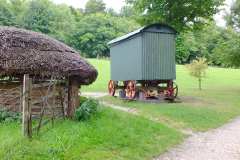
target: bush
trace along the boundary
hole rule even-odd
[[[206,71],[208,68],[208,66],[207,59],[203,58],[197,58],[197,59],[192,61],[192,63],[187,65],[187,67],[189,71],[190,75],[198,79],[199,85],[199,90],[203,89],[202,88],[202,80],[205,76],[206,75]]]
[[[12,122],[16,121],[20,122],[21,120],[21,113],[12,112],[8,111],[5,109],[0,109],[0,123],[5,122]]]
[[[85,102],[89,99],[88,98],[83,96],[81,96],[80,99],[80,106]]]
[[[85,121],[91,118],[91,116],[96,114],[98,112],[99,108],[99,102],[97,100],[91,99],[87,99],[86,101],[81,104],[79,108],[78,107],[75,113],[75,119],[79,121]]]

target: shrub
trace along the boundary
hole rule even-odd
[[[94,115],[98,112],[99,106],[99,102],[97,100],[91,99],[87,99],[86,101],[81,104],[79,108],[78,107],[75,113],[75,119],[79,121],[84,121],[90,119],[92,115]]]
[[[80,99],[80,106],[85,102],[89,99],[88,98],[83,96],[81,96]]]
[[[187,67],[189,71],[190,75],[197,78],[199,83],[199,90],[203,89],[202,88],[202,80],[205,76],[206,75],[206,71],[208,68],[208,64],[206,59],[204,58],[197,58],[197,59],[192,61],[192,63],[187,65]]]
[[[0,109],[0,123],[5,122],[11,122],[16,121],[20,122],[21,120],[21,113],[7,111],[6,109]]]

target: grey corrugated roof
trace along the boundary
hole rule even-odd
[[[108,41],[108,45],[109,45],[122,41],[131,37],[139,33],[140,33],[145,30],[153,26],[164,26],[169,28],[175,32],[176,33],[178,32],[173,28],[172,27],[165,24],[151,24],[153,25],[149,25],[138,29],[134,31],[120,37],[114,39],[109,42]]]
[[[143,27],[127,34],[120,37],[114,39],[109,42],[108,41],[108,45],[118,42],[133,36],[141,32],[145,27]]]

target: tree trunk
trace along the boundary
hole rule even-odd
[[[199,90],[202,90],[202,85],[201,82],[202,84],[202,79],[200,77],[199,79]]]

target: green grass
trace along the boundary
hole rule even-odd
[[[229,91],[234,90],[240,91],[240,69],[232,69],[220,68],[210,67],[207,72],[206,78],[203,81],[203,86],[204,90],[212,91],[211,90],[221,91],[221,89],[229,89]],[[96,82],[89,86],[85,86],[82,91],[95,92],[107,92],[107,88],[108,82],[110,79],[110,64],[109,60],[88,59],[88,61],[96,67],[99,73],[98,77],[96,81]],[[192,93],[196,91],[198,86],[197,80],[190,76],[189,76],[188,72],[185,67],[181,65],[177,65],[177,79],[176,81],[179,86],[180,92],[180,94],[187,93]]]
[[[112,103],[121,105],[129,107],[133,107],[138,109],[143,117],[153,117],[158,119],[162,122],[168,124],[177,128],[189,128],[196,131],[205,131],[211,128],[215,128],[220,126],[237,116],[240,115],[240,69],[232,69],[209,67],[206,77],[203,81],[203,90],[201,91],[198,90],[198,81],[189,75],[187,70],[185,66],[179,65],[177,67],[177,79],[176,81],[179,87],[179,93],[183,100],[183,103],[169,104],[165,103],[155,104],[150,104],[138,102],[128,102],[109,97],[105,97],[104,100]],[[100,70],[100,75],[97,81],[92,86],[84,88],[84,91],[94,91],[98,92],[105,91],[106,93],[107,84],[110,77],[109,61],[105,60],[100,60],[90,59],[89,61]]]
[[[98,77],[97,79],[92,85],[88,86],[83,86],[81,90],[81,91],[93,92],[107,92],[107,88],[108,82],[110,79],[110,64],[109,60],[102,60],[92,59],[88,59],[89,62],[97,68],[98,72]]]
[[[137,109],[142,116],[146,118],[153,118],[158,119],[158,121],[165,124],[178,129],[191,129],[195,131],[205,131],[209,129],[218,127],[240,114],[239,107],[227,107],[208,104],[199,104],[195,106],[193,105],[195,104],[180,103],[168,104],[164,103],[156,104],[137,102],[128,102],[111,97],[105,97],[101,99],[110,103]]]
[[[20,125],[15,123],[9,124],[0,124],[0,157],[4,160],[47,160],[51,159],[64,160],[62,159],[71,160],[113,160],[111,159],[118,160],[139,160],[152,159],[153,157],[158,155],[174,145],[181,142],[183,135],[174,129],[172,129],[162,124],[152,122],[146,119],[140,117],[136,117],[128,114],[105,108],[98,115],[89,121],[80,123],[80,122],[58,120],[56,123],[54,128],[49,128],[45,127],[41,132],[40,136],[36,136],[30,141],[22,137],[20,131]]]

